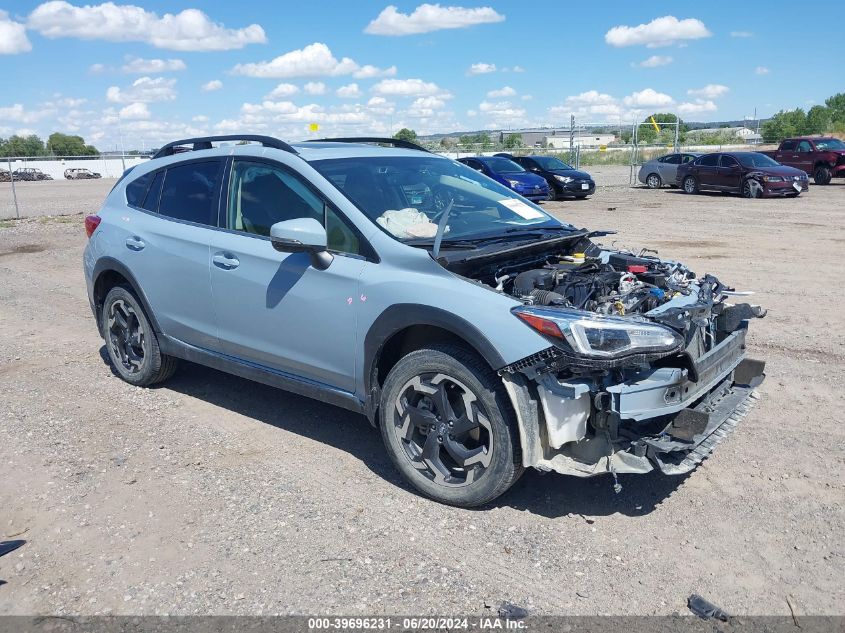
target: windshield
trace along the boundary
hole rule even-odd
[[[434,156],[384,156],[318,160],[309,163],[332,183],[370,219],[397,239],[404,241],[434,237],[442,214],[451,205],[443,241],[463,240],[500,235],[538,228],[560,228],[562,224],[535,205],[489,178],[458,162]]]
[[[531,158],[539,164],[541,168],[548,171],[559,170],[570,170],[575,169],[556,157],[542,156],[536,156]]]
[[[777,167],[781,165],[778,162],[766,155],[759,153],[738,153],[734,155],[744,167],[756,168]]]
[[[832,138],[830,139],[815,139],[815,143],[816,147],[819,151],[838,150],[845,150],[845,142],[838,139]]]
[[[502,157],[490,157],[484,159],[483,162],[493,171],[499,173],[517,173],[526,171],[522,166],[509,159]]]

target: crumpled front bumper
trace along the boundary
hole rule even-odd
[[[668,475],[678,475],[691,471],[733,431],[758,399],[755,389],[764,379],[764,362],[745,357],[745,327],[740,327],[687,368],[661,367],[631,371],[621,383],[600,385],[586,380],[561,381],[547,372],[526,380],[525,373],[502,373],[505,385],[515,405],[520,426],[524,465],[583,477],[607,473],[648,473],[656,468]]]

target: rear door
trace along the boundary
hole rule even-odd
[[[202,348],[215,349],[217,342],[215,316],[210,294],[209,261],[209,241],[217,222],[219,196],[224,158],[193,160],[174,164],[164,169],[146,174],[127,184],[126,193],[128,203],[140,212],[127,216],[128,222],[121,223],[124,230],[120,239],[124,260],[143,290],[164,333],[183,342]]]
[[[221,225],[225,229],[214,233],[208,260],[221,351],[228,355],[301,378],[350,392],[355,390],[356,313],[362,300],[359,279],[367,263],[365,241],[322,195],[288,165],[253,157],[235,157],[228,169],[226,200]],[[279,253],[273,247],[268,236],[273,223],[297,218],[314,218],[327,227],[329,249],[335,258],[326,270],[313,269],[307,253]]]
[[[709,154],[701,157],[698,163],[697,175],[699,182],[699,186],[703,188],[720,188],[718,171],[719,167],[719,154]]]

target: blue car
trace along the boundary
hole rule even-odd
[[[457,159],[458,161],[480,172],[528,199],[535,202],[548,200],[550,196],[550,189],[546,180],[540,176],[531,173],[515,162],[507,158],[496,156],[478,156]]]

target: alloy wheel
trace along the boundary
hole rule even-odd
[[[683,186],[684,184],[684,191],[689,194],[695,193],[696,189],[696,184],[694,178],[689,177],[684,180]]]
[[[414,468],[433,482],[448,487],[468,486],[481,477],[490,464],[493,449],[491,424],[475,395],[463,383],[443,373],[426,373],[414,377],[403,385],[395,402],[393,431],[404,454]]]
[[[124,370],[130,374],[138,373],[142,368],[145,356],[144,347],[145,334],[141,323],[133,307],[121,299],[117,299],[110,304],[108,311],[108,337],[113,359],[119,362]]]
[[[659,176],[655,174],[650,174],[647,179],[647,184],[649,188],[656,189],[661,186],[661,180]]]

